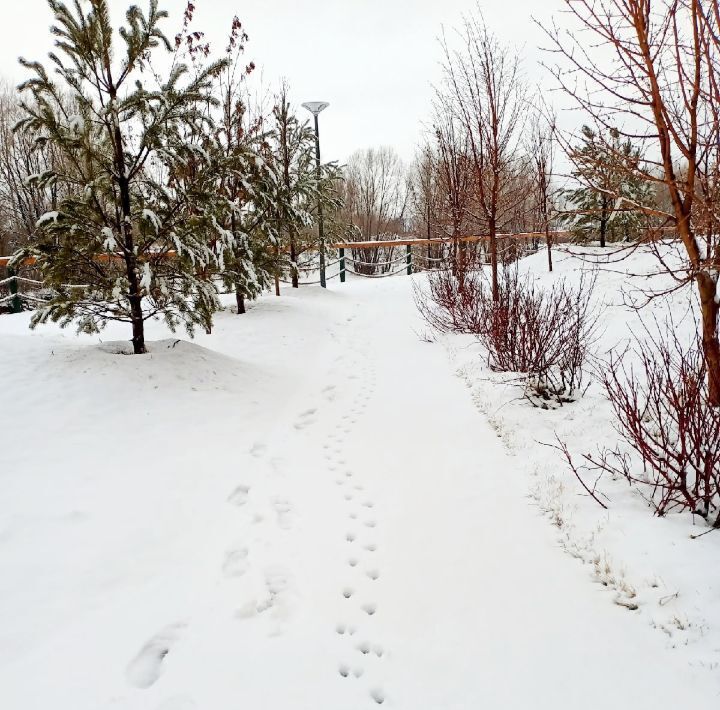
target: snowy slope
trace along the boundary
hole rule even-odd
[[[696,664],[698,641],[670,649],[663,635],[610,601],[585,568],[557,547],[557,531],[540,515],[525,468],[538,449],[508,451],[475,400],[439,345],[422,342],[408,277],[360,282],[263,298],[244,318],[222,313],[213,334],[180,343],[160,326],[152,326],[151,356],[140,358],[117,354],[124,329],[103,334],[110,346],[49,327],[29,333],[26,315],[0,317],[0,362],[4,384],[0,486],[0,707],[16,710],[223,710],[236,707],[257,710],[329,710],[384,707],[406,710],[487,708],[667,708],[712,702],[720,690],[718,675]],[[465,378],[473,378],[471,346],[449,341]],[[716,628],[707,625],[706,641],[719,646]],[[674,562],[651,547],[646,554],[664,563]],[[518,406],[519,417],[544,416]],[[662,540],[682,540],[675,529]]]
[[[610,601],[639,607],[628,614],[659,630],[668,647],[680,647],[693,664],[713,670],[720,666],[720,571],[715,563],[720,549],[720,537],[713,533],[691,540],[692,536],[708,531],[704,521],[683,513],[655,519],[641,489],[630,489],[625,481],[603,476],[597,486],[611,508],[604,512],[578,485],[559,452],[542,444],[556,444],[556,434],[568,447],[577,462],[584,453],[596,454],[601,447],[614,447],[617,440],[612,411],[598,382],[592,382],[585,397],[572,405],[553,411],[537,411],[523,399],[514,377],[487,371],[481,349],[470,338],[451,336],[443,339],[458,374],[466,383],[478,408],[485,413],[519,467],[529,477],[532,497],[558,531],[558,541],[572,555],[587,565],[594,580],[608,588]],[[523,259],[522,266],[539,284],[549,286],[560,278],[577,285],[582,271],[594,270],[597,278],[593,297],[599,317],[598,339],[594,350],[602,358],[612,349],[621,350],[630,342],[630,332],[646,339],[639,312],[630,305],[645,303],[648,292],[661,293],[677,285],[661,271],[653,254],[641,250],[624,258],[615,251],[574,247],[565,252],[556,249],[554,274],[548,273],[545,253]],[[691,339],[696,327],[692,314],[697,308],[694,292],[690,286],[651,301],[642,311],[642,319],[652,328],[654,319],[662,325],[671,312],[675,331],[681,341]],[[672,261],[674,253],[666,249],[665,256]]]

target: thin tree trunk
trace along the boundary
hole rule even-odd
[[[550,235],[549,230],[547,223],[546,222],[545,229],[546,240],[548,261],[549,272],[553,271],[552,246],[552,239]]]
[[[236,297],[237,311],[238,315],[246,313],[245,301],[244,296],[240,288],[236,287]]]
[[[702,331],[704,355],[707,367],[709,402],[712,406],[720,407],[720,341],[718,337],[718,314],[720,307],[716,301],[717,289],[715,282],[708,274],[702,272],[697,277],[701,306],[703,331]]]
[[[129,185],[124,177],[119,182],[123,217],[124,250],[124,257],[129,288],[128,297],[130,304],[132,331],[133,335],[132,339],[134,354],[142,354],[146,353],[144,334],[144,321],[142,309],[142,297],[137,274],[137,261],[134,249],[134,243],[130,218],[131,210]]]
[[[294,229],[291,228],[290,239],[290,259],[292,266],[292,272],[291,276],[292,284],[292,288],[299,288],[299,282],[297,265],[296,240]]]
[[[603,198],[602,204],[602,208],[600,226],[600,245],[603,249],[606,245],[607,216],[607,207],[605,198]]]
[[[491,220],[489,226],[490,240],[492,283],[492,297],[494,302],[499,302],[498,268],[497,237],[496,232],[496,226],[493,219]]]

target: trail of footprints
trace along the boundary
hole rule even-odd
[[[346,584],[338,591],[346,606],[345,619],[355,619],[357,623],[339,622],[334,629],[341,641],[343,652],[337,671],[341,677],[351,681],[363,678],[374,664],[381,663],[386,651],[382,645],[372,640],[377,617],[381,612],[374,598],[374,588],[382,574],[374,559],[378,546],[376,540],[378,522],[375,516],[375,504],[343,457],[343,441],[364,411],[374,388],[374,370],[357,362],[349,369],[359,374],[348,377],[361,384],[349,412],[340,418],[339,431],[330,434],[324,447],[327,468],[333,474],[347,515],[348,525],[344,533],[344,541],[348,549],[346,561]],[[374,705],[382,705],[387,701],[383,687],[372,686],[367,690],[369,702]]]

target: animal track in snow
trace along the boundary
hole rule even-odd
[[[375,568],[371,568],[366,571],[366,576],[372,580],[375,581],[378,579],[380,575],[379,571]]]
[[[369,616],[373,616],[377,610],[377,605],[374,603],[366,603],[361,605],[361,609]]]
[[[346,533],[346,540],[351,543],[355,541],[356,539],[356,534],[351,531],[350,531]]]
[[[366,545],[365,544],[364,549],[370,552],[375,552],[377,549],[377,545],[374,543],[370,543]]]
[[[351,557],[350,559],[349,557],[348,563],[350,567],[356,567],[358,563],[358,559],[353,557]]]
[[[228,498],[228,502],[234,505],[239,506],[244,506],[247,502],[248,496],[250,491],[250,487],[245,485],[238,485]]]
[[[349,676],[350,672],[350,668],[346,665],[342,663],[339,667],[338,671],[341,676],[345,678]]]
[[[385,701],[385,696],[382,690],[383,689],[375,688],[370,690],[370,695],[376,704],[383,704]]]
[[[357,650],[364,655],[369,655],[371,651],[371,644],[367,641],[360,641],[356,646]]]
[[[140,650],[135,658],[131,661],[126,670],[127,679],[134,686],[141,689],[150,688],[158,679],[161,675],[163,662],[174,644],[178,641],[181,631],[185,628],[185,624],[179,623],[168,626],[149,640]]]
[[[343,596],[345,599],[349,599],[353,596],[354,592],[354,589],[350,587],[345,587],[342,592]]]
[[[364,523],[366,527],[371,528],[375,528],[377,523],[374,519],[369,519],[364,522]]]

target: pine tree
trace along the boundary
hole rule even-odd
[[[218,119],[213,148],[216,182],[215,204],[217,221],[228,234],[230,246],[226,250],[220,276],[225,286],[235,293],[238,314],[244,314],[246,301],[255,299],[271,284],[274,270],[274,256],[278,243],[278,226],[275,219],[278,177],[272,164],[270,137],[262,110],[252,104],[245,89],[245,79],[254,69],[254,63],[243,64],[244,45],[248,38],[236,16],[233,21],[226,53],[229,60],[218,77],[221,115]]]
[[[588,126],[582,126],[582,142],[570,152],[570,157],[575,167],[573,174],[580,187],[565,192],[565,199],[572,212],[566,220],[579,239],[592,240],[598,234],[601,248],[608,242],[636,239],[644,223],[644,215],[642,211],[632,209],[634,205],[648,206],[653,200],[652,186],[638,177],[637,166],[641,159],[639,149],[635,148],[629,139],[621,141],[617,131],[610,130],[607,139]]]
[[[271,158],[277,177],[277,192],[274,199],[276,220],[280,241],[276,256],[276,284],[281,274],[289,270],[292,286],[297,289],[299,282],[298,259],[304,251],[313,249],[317,250],[319,246],[310,228],[317,220],[317,207],[321,205],[325,218],[326,236],[331,238],[333,218],[339,207],[339,194],[337,188],[339,173],[337,165],[332,162],[321,164],[319,182],[316,167],[314,130],[308,123],[299,120],[288,98],[288,85],[283,83],[277,96],[272,114],[273,124],[271,135]]]
[[[182,323],[191,335],[197,324],[209,329],[212,315],[219,305],[212,275],[219,267],[234,237],[217,223],[211,210],[213,182],[207,177],[211,167],[207,137],[211,128],[208,108],[216,103],[211,94],[213,79],[227,62],[217,62],[192,75],[185,64],[174,61],[167,80],[145,85],[155,75],[150,64],[152,53],[173,51],[159,24],[168,15],[151,0],[146,14],[135,5],[129,8],[117,42],[110,21],[107,0],[76,1],[71,8],[55,0],[48,0],[56,21],[51,30],[56,39],[56,51],[49,56],[59,80],[51,79],[42,63],[20,60],[35,75],[19,87],[29,98],[22,103],[27,116],[20,125],[39,145],[50,143],[62,154],[64,168],[32,177],[40,184],[62,183],[64,196],[56,210],[40,218],[34,243],[17,257],[34,255],[46,282],[56,295],[33,315],[32,326],[51,320],[65,325],[75,321],[82,332],[97,332],[111,320],[131,323],[134,353],[146,352],[144,324],[147,319],[162,317],[173,330]]]

